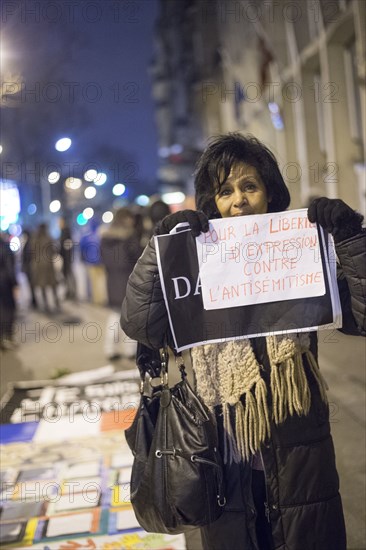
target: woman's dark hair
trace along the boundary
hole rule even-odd
[[[228,177],[232,166],[239,161],[255,167],[262,181],[271,200],[268,204],[268,212],[278,212],[286,209],[290,203],[290,195],[280,171],[276,159],[270,150],[256,138],[250,135],[244,136],[239,133],[230,133],[214,137],[198,161],[195,172],[196,207],[204,212],[210,218],[216,218],[221,217],[217,209],[214,198]]]

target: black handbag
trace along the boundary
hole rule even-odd
[[[188,383],[183,361],[179,365],[182,380],[170,389],[168,385],[168,353],[164,350],[159,361],[160,379],[156,378],[157,357],[156,353],[147,361],[144,357],[145,365],[141,364],[141,354],[137,361],[141,376],[141,400],[133,423],[125,433],[127,442],[134,456],[131,478],[130,497],[137,520],[146,531],[175,534],[184,532],[194,527],[204,526],[218,519],[222,513],[225,504],[222,462],[218,450],[217,430],[215,418],[199,399]],[[149,391],[145,390],[149,379]]]

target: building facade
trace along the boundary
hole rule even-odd
[[[158,29],[157,41],[165,44],[165,56],[158,55],[160,68],[170,66],[168,92],[164,97],[164,107],[157,106],[158,129],[163,146],[181,145],[183,150],[193,144],[192,151],[202,150],[209,136],[234,130],[252,134],[264,141],[276,155],[292,196],[292,208],[305,207],[312,197],[323,195],[333,198],[339,197],[366,215],[365,164],[366,76],[365,53],[365,18],[366,2],[362,0],[219,0],[215,2],[203,0],[161,0],[162,14],[177,7],[181,18]],[[179,125],[179,115],[182,104],[187,114],[185,128]],[[173,58],[176,64],[174,71],[171,66]]]

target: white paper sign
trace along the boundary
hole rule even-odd
[[[211,221],[209,231],[198,236],[196,240],[204,309],[211,310],[325,295],[325,284],[320,252],[319,238],[316,225],[310,223],[307,217],[307,208],[286,212],[225,218]]]

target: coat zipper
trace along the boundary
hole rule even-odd
[[[267,519],[268,523],[270,523],[270,512],[268,504],[268,502],[264,502],[265,511],[265,515]]]
[[[267,479],[265,467],[262,454],[260,451],[261,460],[263,468],[264,474],[265,487],[266,495],[266,500],[264,503],[265,511],[265,515],[267,519],[268,523],[270,523],[270,516],[269,501],[268,496]]]

